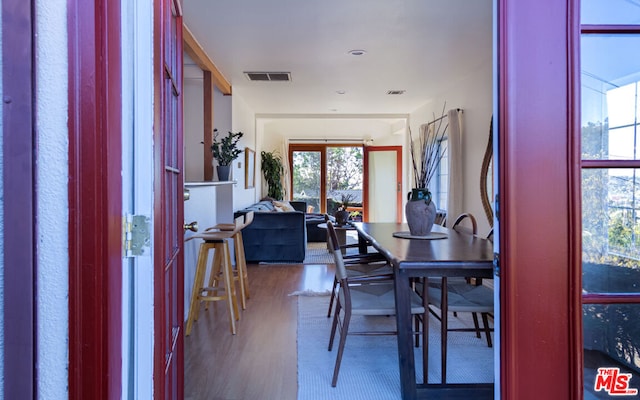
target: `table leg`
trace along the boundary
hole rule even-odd
[[[416,399],[417,395],[417,391],[415,375],[415,363],[413,351],[413,347],[412,322],[410,306],[410,287],[409,276],[403,271],[394,266],[394,273],[395,277],[394,282],[395,292],[397,325],[398,335],[397,335],[401,392],[403,400]]]
[[[367,254],[368,252],[368,244],[365,238],[361,235],[360,235],[358,231],[358,248],[359,254]]]
[[[342,229],[335,229],[338,240],[338,242],[340,246],[344,246],[346,243],[346,230]],[[344,248],[340,250],[344,256],[346,253],[346,249]]]
[[[442,383],[445,384],[446,382],[447,360],[447,342],[448,334],[447,336],[448,318],[448,301],[447,278],[443,276],[441,284],[441,367]]]

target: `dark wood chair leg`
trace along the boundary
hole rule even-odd
[[[328,351],[331,351],[332,349],[336,331],[339,321],[339,316],[341,309],[341,305],[339,299],[336,303],[336,309],[334,313],[334,319],[332,325],[331,333],[330,336],[330,340],[328,348]]]
[[[482,313],[481,315],[482,317],[484,328],[485,333],[487,340],[488,347],[492,348],[492,342],[489,325],[488,322],[488,313]]]
[[[477,339],[478,338],[481,338],[481,336],[479,324],[477,314],[478,313],[474,312],[473,311],[472,316]]]
[[[330,318],[334,300],[335,299],[338,282],[339,281],[335,278],[334,277],[334,281],[330,299],[330,301],[328,309],[327,318]]]
[[[346,341],[346,337],[347,338],[350,319],[350,311],[347,309],[345,309],[345,313],[340,331],[340,336],[339,347],[338,349],[332,382],[332,387],[336,387],[338,378],[339,371]]]

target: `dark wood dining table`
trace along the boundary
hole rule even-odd
[[[399,360],[402,399],[494,399],[494,383],[428,383],[427,361],[423,360],[424,371],[423,383],[418,384],[416,380],[412,330],[412,320],[410,310],[411,278],[425,278],[423,297],[427,295],[428,285],[426,279],[430,277],[464,277],[493,278],[493,247],[491,242],[479,237],[435,225],[432,232],[445,237],[440,239],[409,239],[394,237],[394,232],[407,232],[409,227],[405,224],[393,223],[354,223],[359,235],[387,258],[394,268]],[[446,349],[447,332],[445,319],[442,324],[441,337],[443,348]],[[423,334],[428,335],[428,320],[429,312],[425,309]],[[447,306],[446,291],[443,291],[442,306],[444,311]],[[446,362],[446,352],[443,352],[442,363],[443,370]],[[423,353],[426,358],[428,349],[424,348]]]

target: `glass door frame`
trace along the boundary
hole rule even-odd
[[[325,143],[307,143],[309,144],[294,143],[290,144],[288,150],[288,160],[290,172],[290,182],[291,192],[288,199],[293,200],[293,152],[319,152],[321,157],[320,164],[321,173],[320,182],[320,197],[319,202],[320,208],[319,213],[327,213],[327,207],[327,148],[340,147],[358,147],[363,148],[363,158],[364,156],[364,145],[360,142],[346,142],[336,143],[329,142]],[[366,177],[363,170],[363,195],[362,199],[363,203],[363,210],[365,206],[364,187],[366,184]]]

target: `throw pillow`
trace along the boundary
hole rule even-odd
[[[284,212],[285,211],[290,212],[295,210],[291,204],[287,201],[273,201],[274,206],[282,208]]]

